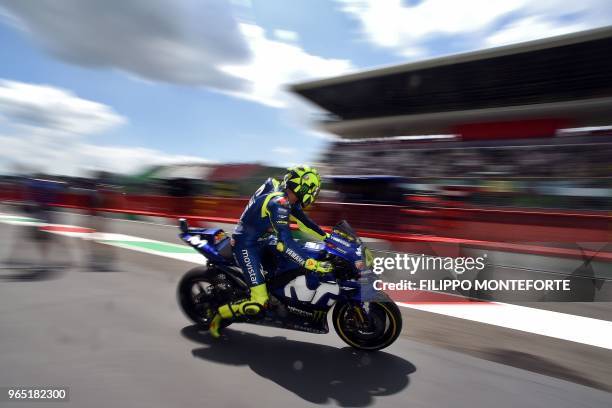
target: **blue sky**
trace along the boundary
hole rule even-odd
[[[97,1],[93,0],[27,1],[0,0],[0,163],[0,172],[27,168],[74,175],[93,168],[129,172],[150,164],[204,160],[223,162],[265,162],[278,165],[315,161],[332,136],[315,131],[310,122],[313,110],[283,90],[285,85],[308,79],[333,76],[357,70],[549,36],[605,25],[612,22],[612,7],[608,1],[590,0],[570,5],[563,1],[530,2],[519,0],[499,2],[468,0],[462,2],[435,0],[410,1],[390,0],[265,0]]]

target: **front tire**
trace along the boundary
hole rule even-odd
[[[355,307],[354,303],[345,303],[337,304],[333,311],[332,318],[334,327],[337,333],[342,340],[349,345],[360,350],[373,351],[380,350],[387,347],[393,343],[401,333],[402,327],[402,318],[398,306],[393,302],[389,300],[384,302],[369,302],[369,324],[362,326],[355,322],[356,318]]]

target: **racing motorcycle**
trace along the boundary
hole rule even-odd
[[[402,320],[399,308],[386,294],[373,288],[374,275],[371,270],[373,255],[345,220],[334,227],[325,242],[304,242],[303,247],[314,259],[332,262],[333,273],[321,275],[305,270],[286,258],[276,250],[277,238],[273,234],[258,240],[262,255],[261,261],[269,293],[268,305],[259,316],[240,316],[231,321],[224,320],[223,324],[242,322],[321,334],[328,334],[328,313],[333,307],[332,318],[333,327],[342,340],[351,346],[363,350],[380,350],[392,344],[401,333]],[[191,228],[185,219],[179,219],[179,237],[207,259],[206,265],[193,268],[182,277],[177,288],[178,302],[184,313],[190,320],[207,330],[219,306],[249,297],[249,288],[241,271],[234,259],[231,238],[220,228]]]

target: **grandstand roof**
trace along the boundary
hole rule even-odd
[[[567,124],[574,126],[595,126],[611,124],[612,100],[612,26],[545,39],[360,72],[343,76],[293,85],[291,89],[334,115],[322,122],[324,129],[346,137],[381,137],[399,135],[449,133],[458,125],[473,123],[548,118],[567,119]]]

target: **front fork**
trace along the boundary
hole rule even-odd
[[[363,325],[367,323],[369,319],[368,318],[367,312],[365,309],[364,305],[361,303],[355,303],[353,306],[354,313],[356,314],[358,322]]]
[[[353,320],[355,324],[353,329],[360,330],[368,330],[372,324],[372,320],[370,316],[369,310],[369,306],[364,304],[363,302],[354,302],[351,307],[352,307],[352,314]]]

